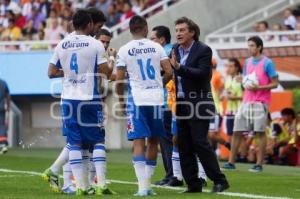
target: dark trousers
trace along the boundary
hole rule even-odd
[[[197,160],[195,154],[198,156],[208,177],[216,184],[221,183],[227,182],[225,175],[220,171],[219,165],[216,156],[211,147],[208,141],[207,135],[209,128],[209,120],[195,120],[197,119],[181,120],[177,120],[178,140],[178,145],[180,158],[180,162],[184,179],[189,187],[197,187],[201,186],[201,182],[198,176],[198,171]]]
[[[163,116],[165,117],[163,118],[164,124],[164,128],[166,132],[165,136],[161,137],[160,138],[160,145],[163,162],[164,168],[166,173],[165,178],[165,179],[169,180],[173,177],[172,158],[173,145],[172,138],[171,129],[172,115],[171,111],[165,111]]]

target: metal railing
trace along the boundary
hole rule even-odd
[[[273,16],[279,13],[295,4],[300,3],[300,0],[277,0],[272,3],[258,10],[227,25],[209,34],[208,36],[221,34],[224,33],[231,33],[241,32],[245,30],[250,27],[255,22],[260,21],[267,18],[271,16]]]
[[[19,52],[30,51],[48,51],[53,49],[60,41],[48,40],[38,40],[36,41],[4,41],[0,42],[0,51],[3,52],[16,52],[21,51]]]
[[[208,44],[214,48],[219,49],[230,49],[235,48],[246,47],[248,38],[253,36],[257,36],[261,37],[264,42],[264,46],[271,47],[280,46],[300,46],[300,31],[296,30],[297,31],[275,31],[263,32],[257,33],[257,32],[235,33],[225,34],[213,35],[207,36],[206,41]]]
[[[150,14],[156,10],[160,8],[162,8],[162,11],[164,11],[168,9],[169,5],[172,1],[173,0],[162,0],[152,6],[146,9],[140,13],[139,14],[140,16],[144,16],[144,17]],[[126,30],[127,29],[129,24],[130,18],[123,21],[123,22],[116,25],[111,28],[110,29],[113,35],[113,37],[115,37],[122,33],[122,30]]]

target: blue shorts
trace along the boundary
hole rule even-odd
[[[103,125],[104,118],[102,110],[102,106],[100,101],[90,101],[68,100],[62,100],[61,104],[62,120],[63,128],[62,126],[63,133],[67,138],[67,143],[73,145],[78,144],[82,145],[83,144],[90,144],[103,143],[105,139],[105,133]]]
[[[134,103],[128,103],[127,108],[127,130],[128,140],[132,141],[133,140],[137,139],[141,139],[153,137],[161,137],[165,135],[165,134],[162,117],[163,117],[162,110],[162,106],[135,106]]]
[[[172,115],[171,131],[171,132],[173,136],[176,136],[177,134],[177,127],[176,124],[177,126],[176,120],[176,116]]]

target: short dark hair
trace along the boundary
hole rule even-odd
[[[152,31],[156,31],[156,35],[159,39],[160,38],[164,37],[166,41],[166,43],[170,43],[171,41],[171,36],[170,29],[168,27],[164,26],[157,26],[153,28]]]
[[[261,21],[257,23],[262,24],[266,27],[267,30],[269,27],[269,25],[267,21]]]
[[[258,36],[253,36],[249,38],[248,41],[248,42],[251,41],[255,43],[257,47],[261,47],[260,52],[261,54],[263,51],[263,43],[262,39]]]
[[[97,9],[98,8],[93,7],[89,7],[88,9],[87,7],[87,10],[91,17],[94,24],[97,23],[104,23],[106,22],[106,18],[102,11]]]
[[[281,115],[284,116],[282,115],[288,116],[292,116],[292,118],[296,118],[296,114],[294,110],[291,108],[285,108],[281,110]]]
[[[235,67],[236,68],[237,68],[238,73],[242,73],[242,67],[239,60],[236,58],[229,58],[228,61],[233,63]]]
[[[96,39],[99,39],[100,36],[103,35],[107,36],[112,37],[112,33],[107,30],[108,29],[99,29],[101,30],[97,32],[95,36]]]
[[[182,24],[182,23],[186,23],[190,32],[194,31],[193,32],[195,33],[193,39],[196,41],[198,41],[200,36],[200,29],[198,25],[192,20],[186,17],[182,17],[180,18],[175,21],[175,25]]]
[[[145,18],[141,16],[135,15],[137,16],[132,17],[129,22],[129,27],[130,31],[132,34],[141,32],[146,26],[147,28],[147,22]]]
[[[80,9],[73,15],[73,16],[72,20],[74,29],[76,30],[80,30],[80,29],[82,30],[86,28],[89,23],[92,23],[92,20],[90,14],[86,11],[88,10]]]

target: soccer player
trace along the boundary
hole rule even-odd
[[[166,83],[172,78],[172,71],[169,59],[164,50],[160,45],[150,40],[146,39],[148,32],[148,26],[146,21],[143,17],[135,16],[129,22],[130,31],[134,39],[120,48],[117,57],[117,84],[116,86],[119,99],[121,105],[125,105],[123,95],[124,94],[123,85],[120,81],[125,80],[125,73],[127,72],[129,77],[127,111],[128,128],[127,131],[129,140],[133,140],[133,162],[135,171],[138,181],[138,192],[134,195],[139,196],[155,195],[151,188],[151,178],[154,172],[156,164],[158,145],[158,138],[164,134],[163,123],[161,117],[161,109],[164,104],[163,82]],[[163,81],[161,75],[161,67],[164,71]],[[147,143],[146,154],[145,153],[146,139]]]
[[[48,73],[49,78],[63,77],[63,86],[61,108],[62,110],[63,130],[67,137],[67,142],[70,146],[69,157],[70,166],[76,182],[76,195],[86,195],[87,185],[84,181],[83,157],[82,150],[84,145],[90,145],[94,146],[93,155],[93,160],[96,170],[97,182],[96,195],[109,194],[113,194],[113,192],[107,188],[105,179],[106,167],[106,156],[104,143],[103,118],[102,108],[98,90],[97,75],[98,72],[109,77],[113,69],[108,66],[107,61],[104,56],[105,52],[103,44],[90,36],[93,32],[93,24],[92,19],[88,11],[84,10],[78,10],[73,17],[73,25],[75,30],[74,34],[70,35],[59,43],[55,49],[54,54],[51,59],[49,66]]]
[[[44,180],[49,181],[51,189],[55,192],[61,192],[68,194],[73,194],[75,193],[71,179],[72,179],[73,175],[68,161],[69,159],[69,152],[70,146],[68,143],[63,149],[58,157],[53,164],[49,168],[45,170],[42,176]],[[104,24],[106,20],[106,19],[103,13],[95,8],[91,8],[93,7],[87,9],[87,11],[90,15],[93,23],[93,31],[91,31],[91,36],[94,36],[101,28]],[[94,169],[93,162],[91,161],[89,166],[87,165],[89,161],[89,157],[87,157],[92,155],[88,152],[90,151],[86,149],[84,150],[83,151],[84,155],[84,159],[83,163],[85,168],[90,166],[90,172],[93,173]],[[61,168],[62,166],[63,168],[63,175],[64,181],[63,179],[64,184],[61,190],[58,176]],[[75,34],[75,32],[73,32],[69,35],[71,35]],[[92,174],[88,175],[90,176],[90,177],[95,175]],[[70,25],[73,29],[73,25],[74,24]],[[66,136],[64,133],[62,135]]]
[[[243,101],[235,117],[234,126],[234,132],[232,140],[232,145],[229,160],[230,161],[223,166],[224,169],[235,169],[235,160],[242,137],[244,132],[255,132],[255,135],[259,138],[258,155],[256,163],[249,171],[254,172],[261,172],[263,169],[262,165],[264,160],[267,139],[265,131],[268,117],[268,107],[271,101],[271,89],[278,87],[278,75],[271,59],[263,55],[263,40],[257,36],[248,38],[248,47],[251,57],[246,60],[243,70],[243,76],[251,75],[255,75],[258,81],[258,85],[253,84],[245,89],[243,97]]]

